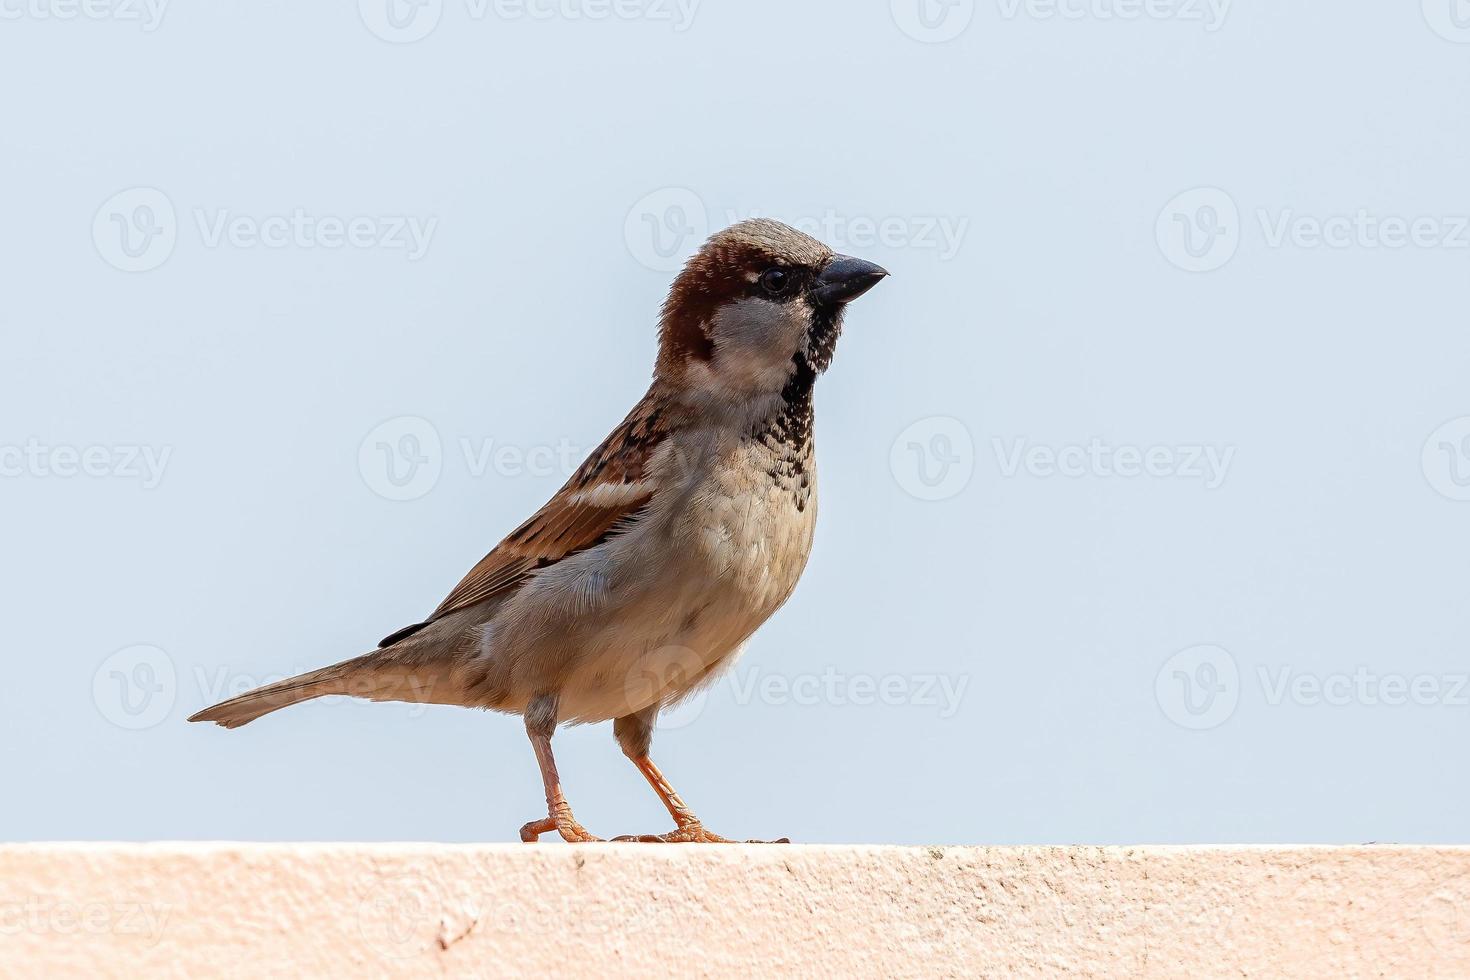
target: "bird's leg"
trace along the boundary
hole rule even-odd
[[[735,843],[705,829],[701,822],[670,784],[650,758],[645,755],[631,758],[666,807],[676,825],[676,830],[667,834],[642,836],[635,839],[642,841],[656,842]]]
[[[681,798],[648,755],[651,744],[653,722],[657,712],[656,708],[637,714],[618,718],[615,722],[614,731],[624,752],[638,768],[665,806],[676,825],[676,830],[668,834],[621,837],[615,840],[644,842],[733,843],[737,842],[708,831],[686,803]],[[786,838],[773,843],[790,843]],[[768,843],[763,841],[747,841],[744,843]]]
[[[548,812],[548,818],[528,823],[521,828],[520,835],[523,842],[536,842],[542,833],[556,831],[567,843],[594,842],[602,840],[584,829],[576,820],[562,790],[551,747],[551,737],[555,729],[558,706],[556,696],[542,695],[532,700],[525,713],[526,730],[533,746],[544,783]]]

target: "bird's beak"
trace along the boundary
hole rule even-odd
[[[830,261],[817,279],[813,293],[814,298],[823,306],[835,307],[843,305],[863,295],[889,274],[885,269],[873,263],[846,255],[836,255]]]

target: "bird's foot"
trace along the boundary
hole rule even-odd
[[[559,817],[551,816],[525,824],[520,831],[521,841],[528,843],[537,842],[541,834],[556,831],[567,843],[579,843],[602,842],[601,838],[593,835],[580,825],[569,812]]]
[[[698,820],[682,824],[675,830],[669,833],[658,835],[629,835],[613,838],[613,842],[668,843],[703,843],[726,844],[733,843],[764,844],[768,843],[783,844],[791,843],[788,837],[773,841],[753,840],[739,841],[725,838],[707,830]]]

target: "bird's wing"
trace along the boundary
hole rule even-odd
[[[647,506],[656,489],[648,469],[650,457],[668,436],[664,409],[653,395],[646,396],[554,496],[540,510],[497,545],[464,578],[435,611],[430,621],[490,598],[523,582],[531,573],[599,544]]]

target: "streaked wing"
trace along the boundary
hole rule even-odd
[[[531,573],[599,544],[647,506],[655,491],[648,470],[649,458],[667,436],[663,410],[656,399],[646,396],[546,505],[501,542],[470,571],[433,614],[431,620],[485,600],[522,583]]]

